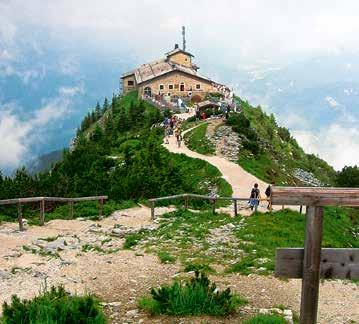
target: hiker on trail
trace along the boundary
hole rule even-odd
[[[253,208],[257,213],[258,204],[259,206],[260,195],[260,191],[257,183],[255,183],[253,188],[252,188],[249,200],[250,209],[253,211]]]
[[[179,124],[178,124],[175,130],[175,134],[177,142],[178,148],[182,147],[181,146],[182,137],[181,132],[181,128]]]
[[[170,133],[172,136],[173,132],[174,124],[174,120],[175,119],[171,118],[169,123],[170,129]]]
[[[200,121],[201,113],[200,115],[200,110],[198,106],[198,104],[196,104],[195,115],[195,119],[196,121]]]
[[[230,105],[228,104],[226,108],[226,112],[225,117],[226,121],[229,117],[230,109]]]
[[[265,194],[268,200],[268,204],[267,209],[270,210],[271,210],[271,206],[270,197],[271,199],[272,185],[274,184],[269,184],[265,191]]]
[[[206,119],[206,115],[205,111],[203,111],[201,116],[203,121],[204,120]]]
[[[170,129],[169,125],[166,125],[165,128],[165,144],[169,144],[169,139]]]

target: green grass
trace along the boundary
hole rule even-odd
[[[120,249],[118,248],[114,249],[110,248],[108,249],[104,249],[103,247],[96,245],[88,244],[86,244],[82,246],[82,252],[97,252],[103,254],[109,254],[118,252]]]
[[[334,169],[323,160],[312,154],[306,154],[287,129],[278,125],[273,115],[266,115],[260,106],[254,107],[239,98],[235,98],[242,110],[242,114],[232,114],[226,124],[231,125],[233,130],[237,132],[245,138],[239,157],[238,163],[246,170],[259,178],[268,182],[275,182],[276,184],[299,185],[303,184],[298,179],[293,176],[293,170],[299,168],[311,173],[324,184],[333,185],[336,174]]]
[[[66,292],[63,287],[52,287],[49,291],[45,291],[38,296],[30,300],[21,300],[16,296],[12,296],[11,304],[3,303],[3,313],[0,322],[4,324],[15,324],[19,323],[24,324],[62,324],[75,323],[102,324],[107,322],[97,300],[90,295],[84,296],[71,295]]]
[[[248,274],[253,272],[253,270],[262,267],[271,272],[274,270],[275,258],[275,249],[281,247],[304,247],[305,215],[289,210],[284,210],[266,214],[257,213],[245,220],[246,225],[236,231],[236,236],[242,240],[240,247],[247,254],[242,260],[228,268],[228,272],[239,272],[243,274]],[[350,247],[359,248],[359,242],[351,233],[354,222],[358,222],[359,216],[358,210],[355,215],[353,210],[340,208],[325,208],[322,247],[341,248]],[[249,240],[249,244],[245,242]]]
[[[205,155],[212,155],[215,153],[215,149],[214,145],[210,142],[206,136],[207,129],[208,125],[207,123],[204,123],[186,134],[185,135],[184,139],[187,147],[191,150]]]
[[[219,291],[214,283],[211,284],[208,278],[204,275],[196,272],[196,276],[185,281],[179,282],[175,282],[170,286],[165,285],[158,288],[152,288],[151,293],[151,297],[145,297],[139,300],[139,307],[153,314],[182,315],[200,315],[204,314],[218,316],[225,316],[234,312],[238,306],[246,304],[246,300],[237,295],[232,293],[229,288],[223,291]]]
[[[169,253],[165,251],[159,251],[157,254],[159,258],[161,263],[175,263],[176,261],[176,257],[175,257]]]
[[[280,316],[276,315],[257,315],[245,321],[244,324],[286,324],[286,322],[284,318]]]
[[[291,210],[281,210],[276,212],[263,214],[257,213],[249,217],[244,218],[240,217],[234,218],[224,214],[218,214],[214,215],[210,212],[194,212],[183,210],[180,210],[166,214],[161,217],[159,227],[151,231],[143,231],[127,235],[123,247],[143,251],[157,255],[164,253],[176,258],[183,266],[184,271],[201,271],[209,273],[219,264],[226,267],[226,272],[237,272],[243,274],[255,273],[264,275],[273,273],[274,269],[276,248],[285,247],[304,247],[304,237],[305,215]],[[358,239],[352,234],[353,226],[359,222],[359,212],[354,209],[332,208],[325,208],[323,239],[322,246],[336,248],[359,247]],[[213,231],[222,227],[226,228],[227,224],[232,224],[233,229],[225,234],[226,240],[218,241],[214,240]]]
[[[128,234],[125,237],[125,241],[123,245],[123,248],[126,249],[130,249],[135,246],[140,242],[140,240],[144,238],[148,232],[149,231],[141,230],[139,232]]]
[[[189,262],[185,264],[184,271],[188,272],[192,271],[196,271],[208,274],[215,273],[217,272],[209,265],[204,263],[197,263]]]

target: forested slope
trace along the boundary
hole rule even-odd
[[[182,155],[170,154],[162,147],[163,129],[152,126],[163,120],[163,116],[158,109],[137,98],[137,93],[133,92],[123,97],[114,96],[110,104],[105,101],[103,107],[98,107],[84,119],[76,137],[75,143],[71,149],[65,150],[63,160],[55,165],[52,170],[32,176],[24,169],[18,170],[13,178],[0,176],[0,199],[16,197],[43,196],[70,196],[109,195],[110,199],[118,201],[132,199],[138,199],[187,192],[206,194],[217,189],[219,194],[231,195],[231,187],[222,179],[218,170],[204,161],[192,159]]]

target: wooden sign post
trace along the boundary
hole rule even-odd
[[[302,278],[302,286],[300,316],[300,324],[313,324],[317,322],[317,317],[319,294],[319,285],[320,277],[329,278],[336,278],[359,279],[359,249],[321,249],[323,221],[323,206],[359,206],[359,189],[339,188],[320,188],[278,187],[273,187],[272,192],[271,201],[273,205],[307,205],[305,239],[304,249],[277,249],[276,258],[276,268],[275,273],[277,277],[298,278]]]

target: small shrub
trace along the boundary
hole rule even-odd
[[[165,285],[159,288],[152,288],[151,292],[152,298],[142,298],[139,302],[139,307],[148,311],[152,314],[185,315],[198,315],[205,314],[219,316],[224,316],[234,312],[237,307],[246,303],[246,300],[235,294],[232,294],[229,288],[223,291],[219,291],[214,283],[211,284],[208,278],[202,273],[196,272],[195,277],[181,282],[176,282],[170,286]]]
[[[285,324],[286,322],[283,318],[277,315],[257,315],[252,318],[246,321],[245,320],[245,324]]]
[[[20,300],[16,295],[12,296],[12,300],[10,305],[5,302],[3,305],[3,316],[0,322],[4,324],[14,324],[19,323],[26,324],[30,323],[39,324],[41,323],[54,324],[84,323],[99,324],[107,323],[105,317],[96,299],[91,296],[73,296],[69,294],[61,286],[57,288],[53,287],[49,290],[30,300]]]
[[[163,263],[174,263],[176,261],[176,257],[173,256],[167,252],[163,251],[159,251],[157,254],[162,264]]]
[[[185,265],[184,271],[188,272],[192,271],[196,271],[204,273],[215,273],[216,271],[211,267],[207,264],[197,263],[189,263]]]
[[[134,233],[126,235],[124,245],[123,243],[123,248],[126,249],[130,249],[134,246],[138,244],[138,242],[142,239],[142,235],[139,233]]]

